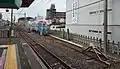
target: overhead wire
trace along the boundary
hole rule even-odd
[[[20,17],[21,13],[23,16],[23,13],[22,12],[26,9],[25,8],[21,9],[20,11],[18,11],[17,15],[18,13],[18,17]],[[35,4],[33,2],[33,8],[36,4],[36,1]],[[37,1],[39,0],[34,0]],[[30,9],[31,9],[31,8],[30,7]]]
[[[34,2],[32,6],[31,4],[31,8],[30,6],[28,10],[32,9],[33,8],[40,3],[42,3],[43,0],[41,0],[39,1],[37,2],[36,0],[35,4]]]
[[[18,11],[18,13],[22,12],[24,9],[23,7],[22,10]]]
[[[18,15],[19,18],[20,16],[21,15],[25,15],[22,13],[25,9],[26,8],[22,8],[21,10],[14,14]]]
[[[46,0],[48,1],[44,0],[34,0],[36,1],[32,3],[30,7],[28,7],[28,10],[31,10],[32,9],[37,5],[41,3],[42,4],[47,4],[51,2],[51,0]],[[18,16],[22,15],[21,14],[21,12],[22,12],[26,9],[24,8],[19,11],[18,12]],[[45,1],[46,1],[46,2],[45,3]]]
[[[38,0],[36,0],[27,8],[31,8],[30,7],[35,5],[36,4]]]
[[[35,5],[31,5],[32,7],[30,9],[34,8],[35,6],[41,3],[42,4],[46,4],[52,1],[50,0],[49,1],[45,3],[46,0],[41,0],[35,3],[36,4],[32,3]]]
[[[18,15],[18,18],[20,16],[25,9],[23,8],[22,10],[15,14]]]
[[[51,0],[50,0],[45,3],[46,4],[47,4],[51,2]]]

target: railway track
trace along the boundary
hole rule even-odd
[[[72,45],[68,43],[57,40],[49,36],[38,36],[40,35],[37,36],[37,34],[34,34],[30,36],[36,36],[38,37],[32,37],[35,38],[33,39],[38,38],[38,42],[39,42],[45,46],[45,48],[49,49],[50,50],[60,58],[72,67],[76,69],[86,69],[90,68],[97,69],[97,68],[102,69],[107,69],[108,65],[105,64],[107,63],[104,63],[98,60],[95,55],[91,52],[91,53],[92,54],[88,53],[89,54],[80,52],[84,50],[82,48],[80,51],[80,48]],[[88,63],[92,63],[95,65],[93,67],[89,65],[91,64]]]
[[[42,45],[40,44],[38,43],[40,42],[38,42],[31,37],[26,33],[24,32],[20,32],[20,36],[24,37],[23,38],[30,46],[35,52],[38,56],[43,62],[46,66],[48,69],[74,69],[66,63],[54,54]]]
[[[28,37],[27,33],[25,33],[27,31],[23,30],[26,31],[21,33],[21,35],[31,47],[36,53],[39,57],[40,58],[41,58],[44,63],[48,68],[49,69],[119,69],[119,65],[118,68],[115,68],[113,65],[109,66],[104,63],[103,63],[97,59],[96,58],[94,54],[92,55],[91,53],[93,52],[87,53],[89,52],[82,53],[84,52],[80,52],[84,50],[76,46],[74,46],[68,43],[64,42],[61,41],[48,36],[40,36],[36,34],[30,33]],[[45,50],[41,49],[41,47],[39,46],[41,46],[46,49],[53,53],[62,61],[66,64],[67,64],[68,68],[67,67],[65,68],[64,64],[60,66],[59,67],[60,62],[57,62],[55,59],[51,59],[54,57],[48,57],[49,55],[50,54],[46,55],[47,54],[43,52],[43,51],[47,52]],[[53,60],[54,60],[56,61],[50,62]]]

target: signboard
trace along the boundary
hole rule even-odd
[[[16,9],[20,8],[21,4],[22,4],[22,0],[0,0],[0,8],[12,8]]]
[[[72,23],[78,23],[78,15],[79,11],[75,8],[78,8],[79,2],[78,0],[73,0],[72,9],[73,9],[72,14]]]

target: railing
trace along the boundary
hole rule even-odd
[[[9,38],[9,33],[10,35],[9,30],[9,29],[0,29],[0,38]],[[12,31],[11,37],[16,37],[16,33],[15,29],[13,33]]]
[[[104,43],[104,41],[102,41],[102,38],[98,38],[90,36],[80,35],[81,34],[70,33],[69,30],[69,28],[66,33],[64,30],[53,30],[51,31],[52,35],[65,39],[82,45],[85,47],[88,47],[90,43],[93,43],[96,47],[102,51],[104,51],[104,46],[105,48]],[[116,43],[114,42],[116,41],[112,41],[112,42],[109,40],[108,39],[107,46],[107,52],[112,53],[116,53],[114,54],[120,55],[120,42]]]
[[[0,38],[8,38],[9,36],[9,30],[4,29],[0,29]]]

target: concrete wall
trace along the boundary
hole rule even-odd
[[[116,41],[120,41],[120,8],[119,10],[120,4],[120,0],[113,0],[113,4],[112,9],[113,7],[113,13],[112,14],[113,16],[112,23],[117,26],[113,26],[112,29],[112,33],[113,31],[112,35],[112,39]]]

